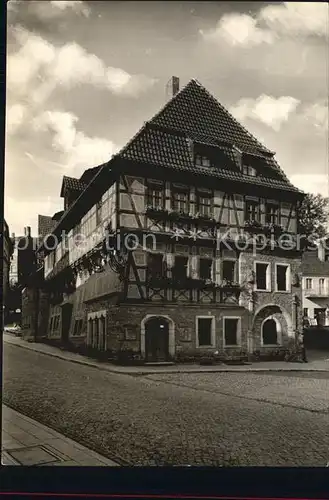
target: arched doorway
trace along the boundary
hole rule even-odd
[[[292,319],[285,309],[274,304],[269,304],[262,307],[257,310],[253,319],[251,334],[250,347],[251,352],[256,349],[263,347],[276,345],[281,346],[291,338],[294,338],[294,332]]]
[[[271,345],[276,345],[279,343],[278,340],[278,333],[277,323],[273,318],[269,318],[264,321],[262,327],[262,343],[264,346]]]
[[[145,357],[147,362],[161,362],[168,361],[169,353],[169,325],[167,319],[162,317],[150,317],[145,324]]]

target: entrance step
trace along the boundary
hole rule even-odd
[[[165,366],[174,365],[174,362],[147,362],[146,361],[145,366]]]

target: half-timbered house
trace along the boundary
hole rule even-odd
[[[133,351],[146,361],[166,361],[210,351],[230,354],[281,349],[294,340],[302,322],[300,277],[301,253],[298,243],[297,210],[303,194],[291,184],[275,159],[274,154],[259,142],[195,79],[178,91],[178,79],[173,78],[174,95],[109,162],[93,170],[88,178],[74,179],[64,177],[62,190],[65,212],[53,231],[57,248],[46,250],[44,269],[49,298],[48,337],[59,341],[85,345],[107,352]]]

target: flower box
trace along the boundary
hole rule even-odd
[[[161,219],[168,218],[168,211],[165,209],[157,207],[148,206],[146,209],[145,214],[150,217],[157,219]]]
[[[250,232],[260,232],[262,231],[264,226],[258,221],[254,220],[250,220],[252,221],[245,221],[244,226],[245,229]]]

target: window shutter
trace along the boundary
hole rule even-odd
[[[171,253],[167,253],[166,255],[166,259],[167,269],[169,269],[169,270],[173,268],[174,264],[174,255]]]
[[[193,256],[190,257],[190,262],[191,268],[190,275],[193,279],[197,278],[198,274],[198,257],[193,255]]]
[[[221,282],[221,259],[217,257],[215,260],[215,281],[218,286]]]
[[[193,257],[189,256],[187,261],[186,272],[186,276],[189,277],[187,278],[192,277],[192,258]]]

